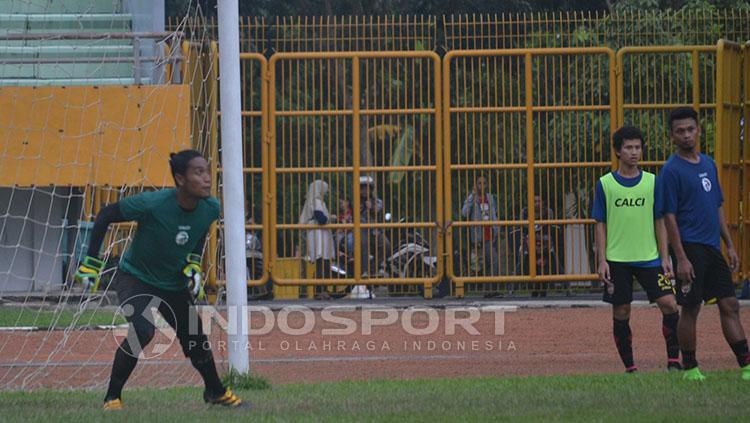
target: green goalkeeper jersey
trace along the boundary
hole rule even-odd
[[[200,200],[196,209],[189,211],[183,210],[176,202],[176,190],[172,188],[138,194],[124,199],[119,202],[120,211],[125,219],[138,222],[138,226],[131,244],[125,253],[120,263],[120,268],[146,283],[158,288],[170,291],[178,291],[187,287],[187,280],[182,271],[186,264],[186,256],[193,252],[199,242],[207,232],[210,226],[220,215],[220,203],[215,197]]]

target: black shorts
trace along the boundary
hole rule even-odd
[[[661,266],[651,267],[639,267],[630,265],[626,263],[614,262],[608,261],[610,272],[610,277],[614,286],[614,292],[610,295],[605,288],[602,301],[615,305],[631,304],[633,297],[633,278],[637,279],[639,283],[647,294],[649,301],[654,302],[659,298],[668,295],[675,295],[675,289],[671,281],[663,275]]]
[[[678,291],[678,305],[696,305],[704,301],[709,304],[724,298],[736,296],[735,289],[732,280],[731,271],[722,253],[711,246],[694,243],[683,243],[683,248],[693,267],[695,277],[690,291],[686,294],[682,293],[680,280],[677,281]],[[673,262],[676,271],[677,261],[673,255]]]

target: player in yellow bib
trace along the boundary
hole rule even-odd
[[[625,126],[613,133],[613,146],[618,159],[618,169],[603,176],[597,182],[592,216],[596,221],[596,237],[598,273],[605,286],[603,301],[612,304],[613,316],[613,331],[616,347],[627,372],[634,372],[638,369],[634,362],[632,350],[632,333],[629,323],[633,293],[633,278],[637,279],[645,291],[650,302],[656,302],[663,315],[662,330],[666,342],[668,370],[681,370],[677,337],[678,309],[671,280],[672,270],[668,252],[667,236],[661,209],[662,198],[658,191],[655,175],[641,170],[639,166],[645,142],[643,134],[638,128]]]

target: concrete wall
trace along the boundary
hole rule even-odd
[[[63,265],[67,260],[66,254],[70,249],[69,240],[65,236],[64,219],[77,210],[80,198],[71,196],[71,188],[48,188],[0,188],[0,296],[12,292],[44,291],[51,289],[59,289],[64,282]],[[69,221],[77,222],[77,218]]]

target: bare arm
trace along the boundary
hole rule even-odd
[[[595,228],[595,238],[597,257],[597,271],[602,281],[604,281],[607,285],[608,292],[611,294],[613,291],[608,263],[606,259],[606,223],[602,222],[597,222]]]
[[[655,220],[654,224],[658,250],[660,258],[664,260],[669,258],[668,249],[668,238],[665,224],[663,218]]]
[[[602,222],[597,222],[595,226],[595,240],[597,256],[597,263],[600,263],[606,261],[606,223]]]
[[[670,213],[666,213],[664,217],[665,226],[668,237],[668,241],[672,248],[678,261],[683,260],[687,260],[687,257],[683,248],[679,232],[679,228],[677,224],[675,215]]]
[[[720,233],[721,237],[725,244],[727,248],[727,256],[728,254],[730,268],[735,272],[739,269],[739,259],[733,244],[726,220],[723,210],[723,207],[719,207],[718,214],[719,212]]]
[[[668,238],[664,218],[660,218],[654,222],[658,251],[662,264],[662,268],[666,277],[671,279],[672,275],[672,269],[668,249]]]
[[[683,247],[675,215],[667,212],[664,216],[664,220],[669,241],[670,244],[675,254],[677,262],[676,274],[676,278],[687,283],[687,284],[691,284],[695,275],[692,264],[688,258]]]

